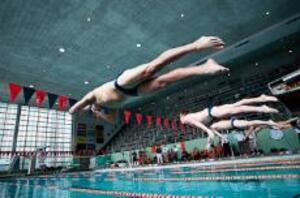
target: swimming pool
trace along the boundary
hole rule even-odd
[[[258,163],[244,163],[236,165],[232,165],[201,166],[196,164],[190,167],[179,167],[154,170],[150,168],[149,170],[121,171],[87,172],[63,174],[49,176],[29,177],[25,178],[7,179],[0,181],[0,193],[1,197],[12,197],[16,198],[21,197],[49,197],[53,198],[94,197],[172,197],[172,195],[177,195],[176,197],[198,196],[211,197],[293,197],[300,194],[300,160],[292,161],[278,161],[270,163],[256,162]]]

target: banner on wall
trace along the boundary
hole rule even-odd
[[[68,97],[66,96],[59,96],[58,99],[59,106],[59,110],[64,110],[68,104]]]
[[[156,119],[156,126],[159,127],[162,125],[162,118],[159,116],[157,116]]]
[[[131,112],[129,111],[124,111],[124,120],[126,124],[129,124],[131,115]]]
[[[44,90],[36,90],[35,95],[36,93],[36,97],[35,102],[37,106],[41,106],[43,103],[47,94]]]
[[[15,101],[18,95],[21,91],[22,90],[22,86],[19,85],[14,83],[9,83],[9,89],[10,97],[10,101],[13,102]]]
[[[58,97],[59,96],[51,93],[48,93],[48,98],[49,108],[51,109],[54,105]]]
[[[146,118],[147,122],[147,126],[148,128],[152,126],[152,121],[153,123],[152,119],[153,119],[151,115],[147,115]]]
[[[164,124],[165,128],[170,128],[169,118],[168,120],[167,116],[164,120]]]
[[[77,103],[77,100],[70,98],[69,99],[69,103],[70,107],[71,107]]]
[[[31,98],[35,92],[36,91],[32,88],[28,87],[23,87],[23,93],[25,104],[28,104]]]
[[[141,125],[143,117],[142,118],[142,114],[138,113],[136,113],[136,120],[138,125]]]

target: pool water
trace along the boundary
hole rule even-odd
[[[24,198],[41,197],[65,198],[82,197],[88,198],[99,197],[129,197],[116,192],[124,192],[153,194],[174,195],[194,195],[214,197],[253,197],[257,198],[262,197],[295,197],[300,196],[300,164],[281,165],[277,164],[260,166],[256,165],[251,166],[229,167],[223,167],[214,169],[201,167],[152,170],[121,172],[106,172],[100,173],[90,172],[63,174],[52,176],[29,177],[0,180],[0,197]]]

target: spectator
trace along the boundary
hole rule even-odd
[[[157,164],[162,164],[163,162],[162,154],[162,150],[160,146],[158,145],[156,148],[156,154]]]
[[[47,154],[46,149],[47,148],[42,148],[38,150],[38,158],[39,166],[42,172],[44,172],[47,168],[45,161],[46,159]]]
[[[168,147],[166,146],[162,146],[162,150],[163,160],[166,164],[167,163],[169,162],[168,151]]]
[[[179,150],[177,146],[175,145],[172,147],[174,148],[173,152],[173,156],[171,157],[173,157],[173,161],[178,161],[178,152]]]
[[[145,158],[144,153],[143,151],[139,151],[139,158],[138,156],[139,165],[144,165],[145,161],[145,160],[144,156]]]
[[[187,151],[183,150],[181,154],[181,161],[185,161],[189,160],[189,153],[188,155]]]
[[[223,147],[223,156],[225,157],[229,157],[231,154],[230,144],[228,140],[228,136],[227,135],[223,135],[226,137],[223,139],[221,139],[221,143]]]
[[[199,149],[195,147],[192,152],[191,156],[193,160],[200,160],[200,153]]]
[[[138,160],[136,151],[135,150],[132,154],[132,156],[133,166],[139,165],[138,164]]]

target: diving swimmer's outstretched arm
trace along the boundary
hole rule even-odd
[[[203,123],[196,121],[188,121],[190,122],[186,124],[188,124],[193,125],[198,128],[202,130],[207,133],[209,137],[213,138],[214,137],[214,133],[210,128],[206,127]]]
[[[74,113],[75,113],[84,109],[88,106],[94,103],[96,99],[93,91],[90,92],[86,95],[79,101],[69,109],[69,113],[73,114]]]
[[[101,111],[93,111],[93,112],[97,119],[101,119],[106,121],[112,124],[114,124],[116,121],[117,115],[117,111],[115,110],[110,110],[110,113],[108,114],[106,114]]]

